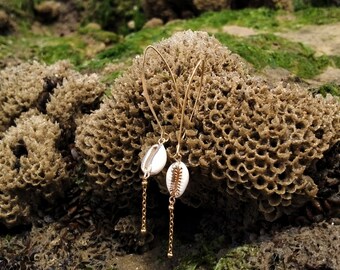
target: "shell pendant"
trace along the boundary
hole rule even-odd
[[[141,168],[144,173],[145,174],[149,174],[150,176],[158,174],[159,172],[163,170],[167,161],[167,154],[165,148],[163,144],[159,143],[160,144],[155,144],[150,147],[143,158],[141,162]]]
[[[187,167],[183,162],[179,161],[173,163],[169,168],[166,175],[166,182],[167,188],[171,196],[176,197],[174,198],[179,198],[185,191],[189,182],[189,172]]]

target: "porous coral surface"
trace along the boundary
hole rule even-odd
[[[30,63],[24,63],[17,66],[9,67],[0,71],[0,139],[4,131],[13,124],[15,119],[20,116],[21,113],[27,111],[33,107],[38,107],[43,100],[47,98],[45,93],[48,95],[56,86],[59,81],[55,80],[55,85],[52,86],[49,82],[50,78],[58,76],[58,77],[63,78],[70,70],[70,65],[66,62],[59,62],[53,65],[49,66],[44,65],[37,62]]]
[[[179,92],[179,99],[183,100],[185,89],[188,83],[188,78],[200,58],[205,60],[205,71],[200,68],[193,78],[192,89],[186,111],[185,124],[185,136],[181,153],[183,160],[189,167],[191,180],[185,195],[181,198],[184,203],[195,206],[208,206],[212,192],[217,192],[226,198],[230,195],[242,200],[255,202],[267,220],[276,220],[283,212],[289,213],[295,208],[300,207],[317,195],[318,188],[312,177],[305,174],[305,170],[314,162],[322,158],[324,152],[339,140],[340,117],[338,100],[330,97],[313,96],[305,90],[294,86],[280,84],[272,89],[259,78],[250,76],[239,57],[233,54],[215,39],[202,32],[185,31],[177,33],[170,38],[155,45],[167,61],[174,73]],[[83,154],[93,186],[112,195],[109,199],[127,202],[140,190],[140,159],[149,146],[157,142],[160,133],[142,94],[141,74],[142,58],[138,57],[126,74],[116,80],[112,90],[112,98],[105,100],[100,109],[85,119],[77,131],[76,144]],[[166,145],[169,156],[169,162],[173,162],[177,141],[176,133],[179,128],[178,104],[170,75],[161,59],[154,53],[150,52],[146,65],[146,79],[154,108],[170,138]],[[197,94],[202,72],[204,77],[202,97],[197,112],[191,122],[189,118]],[[162,191],[165,193],[164,172],[156,178]]]
[[[36,115],[22,121],[18,121],[17,126],[9,128],[5,136],[0,142],[0,190],[5,193],[1,195],[1,212],[0,217],[5,224],[10,226],[19,223],[20,217],[29,217],[26,211],[19,211],[20,207],[27,209],[29,203],[41,197],[51,201],[57,194],[62,192],[62,186],[67,176],[66,167],[66,163],[55,147],[61,132],[59,126],[46,118],[48,117],[41,115]],[[15,195],[9,196],[10,192]]]
[[[46,200],[52,203],[55,198],[61,196],[68,187],[69,176],[78,173],[74,169],[77,152],[73,149],[75,128],[77,120],[97,108],[104,91],[104,85],[100,83],[98,75],[83,75],[73,70],[68,62],[62,61],[49,66],[36,62],[20,64],[0,71],[0,162],[0,222],[10,227],[31,221],[31,208],[37,208],[41,201]]]
[[[338,224],[324,222],[309,227],[295,228],[291,228],[283,232],[277,233],[270,239],[263,241],[259,246],[259,251],[256,258],[252,258],[252,266],[258,269],[330,269],[334,270],[339,268],[340,262],[339,252],[340,244],[340,225]]]

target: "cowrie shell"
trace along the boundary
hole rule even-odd
[[[175,196],[175,198],[179,198],[183,194],[186,189],[189,182],[189,172],[187,167],[183,162],[177,161],[170,166],[167,171],[166,178],[166,184],[169,192],[171,196]]]
[[[149,148],[147,152],[143,158],[141,164],[141,168],[142,170],[146,175],[148,172],[149,176],[158,174],[165,166],[167,159],[167,154],[165,148],[163,144],[154,144]]]

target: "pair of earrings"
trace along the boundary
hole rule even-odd
[[[190,88],[193,78],[199,66],[202,65],[202,73],[199,87],[199,91],[194,104],[192,112],[188,120],[191,121],[194,115],[201,96],[201,92],[203,80],[204,66],[204,60],[199,60],[194,69],[189,79],[182,104],[180,104],[178,88],[174,76],[173,72],[161,53],[154,46],[148,46],[144,52],[142,72],[142,80],[143,94],[155,120],[160,130],[161,135],[157,143],[151,146],[146,153],[141,162],[141,168],[144,174],[142,178],[142,219],[141,232],[146,234],[146,208],[147,192],[148,178],[161,172],[165,166],[167,161],[167,154],[164,145],[169,139],[168,135],[165,131],[154,109],[147,89],[145,75],[145,65],[147,52],[151,49],[157,53],[165,64],[171,76],[171,79],[174,85],[178,109],[180,113],[180,126],[177,135],[177,143],[175,157],[174,155],[175,162],[171,164],[166,173],[166,185],[170,195],[169,202],[169,232],[168,257],[171,258],[173,254],[174,206],[177,198],[179,198],[185,191],[189,181],[189,172],[187,167],[182,161],[182,157],[180,153],[183,139],[185,138],[185,134],[183,125],[184,119],[185,109],[187,105]]]

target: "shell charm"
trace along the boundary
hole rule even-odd
[[[166,175],[166,184],[171,197],[172,196],[176,198],[179,198],[185,191],[189,182],[189,172],[187,167],[183,162],[179,161],[178,161],[174,163],[169,167],[169,168]]]
[[[163,170],[167,161],[167,154],[165,148],[163,144],[153,144],[149,149],[143,158],[141,162],[141,168],[144,173],[145,174],[149,174],[150,176],[158,174],[159,172]]]

